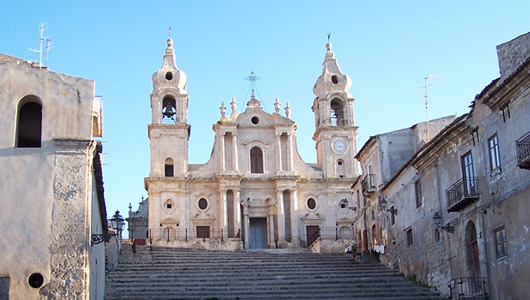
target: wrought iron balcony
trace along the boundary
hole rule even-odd
[[[479,198],[478,189],[476,183],[476,178],[470,177],[472,178],[464,178],[459,180],[446,190],[447,198],[447,202],[448,212],[455,212],[459,211],[468,205],[474,202]]]
[[[376,188],[374,182],[374,174],[368,174],[362,179],[361,183],[363,194],[376,192]]]
[[[521,168],[526,169],[530,169],[530,132],[518,140],[516,142],[517,157],[518,165]]]

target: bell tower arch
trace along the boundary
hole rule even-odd
[[[354,117],[353,108],[354,98],[350,95],[349,90],[351,84],[351,80],[347,75],[342,73],[331,49],[332,45],[329,43],[325,45],[327,50],[324,61],[322,73],[318,78],[314,86],[313,90],[315,97],[312,108],[315,118],[315,131],[313,137],[316,143],[317,157],[317,163],[321,166],[325,177],[338,177],[340,178],[357,176],[357,170],[354,157],[356,153],[356,138],[357,128],[354,124]]]
[[[191,128],[187,121],[188,95],[186,90],[187,78],[186,74],[178,68],[175,62],[175,57],[173,45],[173,39],[168,39],[162,66],[158,71],[154,72],[152,76],[153,88],[150,98],[152,114],[152,120],[148,127],[148,133],[150,141],[151,158],[150,165],[150,177],[165,177],[165,162],[167,157],[172,157],[174,161],[174,177],[182,177],[186,176],[188,165],[188,142]]]

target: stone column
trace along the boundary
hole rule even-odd
[[[233,190],[234,196],[234,206],[235,214],[234,218],[235,222],[235,226],[241,235],[241,213],[240,194],[240,190]],[[234,234],[237,235],[237,232]]]
[[[236,171],[239,169],[238,164],[238,158],[237,141],[237,137],[235,133],[232,133],[232,152],[233,170]],[[238,201],[237,203],[239,203]]]
[[[286,247],[287,244],[285,238],[285,216],[283,198],[283,191],[281,190],[277,190],[278,213],[278,248],[282,248]]]
[[[277,172],[282,171],[282,156],[281,137],[281,133],[276,132],[277,150],[277,154],[278,152],[277,159],[277,164],[276,162],[277,168]]]
[[[298,235],[299,234],[298,229],[298,205],[297,192],[292,190],[290,192],[291,206],[290,204],[291,211],[290,209],[291,215],[291,237],[292,237],[291,241],[295,247],[299,247],[300,245],[300,241]]]
[[[225,156],[225,133],[220,132],[220,144],[221,150],[220,148],[221,157],[220,161],[221,167],[221,171],[225,171],[226,170],[225,161],[226,161]]]
[[[268,247],[271,248],[276,248],[275,238],[274,221],[274,205],[272,201],[271,200],[269,204],[268,217],[268,229],[269,227],[268,236]]]
[[[219,220],[220,222],[220,229],[222,229],[223,239],[226,240],[228,236],[227,225],[227,216],[228,212],[227,201],[227,192],[224,188],[220,190],[221,203],[221,207],[222,206],[220,210],[221,212]]]
[[[288,163],[288,171],[293,171],[294,169],[293,147],[293,137],[292,132],[289,132],[288,135],[287,155]]]
[[[250,233],[249,231],[250,229],[248,207],[249,209],[249,201],[242,201],[244,220],[244,247],[245,249],[249,249],[249,237]]]

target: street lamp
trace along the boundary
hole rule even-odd
[[[113,229],[116,233],[98,234],[92,234],[91,237],[91,244],[93,245],[101,243],[109,240],[111,236],[114,236],[121,237],[121,233],[125,224],[125,222],[124,218],[120,215],[119,210],[116,210],[116,211],[112,218],[110,219],[111,225]]]
[[[442,217],[436,212],[433,217],[433,219],[437,227],[437,228],[442,229],[448,232],[449,233],[454,233],[454,227],[449,224],[445,225],[441,225]]]

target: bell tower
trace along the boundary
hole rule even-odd
[[[357,177],[357,170],[354,157],[356,153],[356,137],[357,127],[354,126],[354,119],[353,108],[354,98],[350,95],[349,90],[351,84],[351,80],[347,75],[342,73],[331,49],[332,45],[329,43],[325,45],[327,50],[324,61],[322,73],[318,78],[313,88],[315,97],[312,108],[315,116],[315,131],[313,137],[316,143],[317,158],[317,162],[321,167],[325,177],[346,178]]]
[[[154,72],[152,76],[153,90],[150,96],[152,115],[152,120],[148,127],[148,135],[150,140],[151,162],[150,177],[182,177],[186,176],[188,165],[188,141],[190,133],[190,126],[187,122],[188,95],[186,90],[187,76],[183,71],[179,70],[175,62],[175,58],[173,46],[173,39],[168,39],[162,66],[158,71]]]

